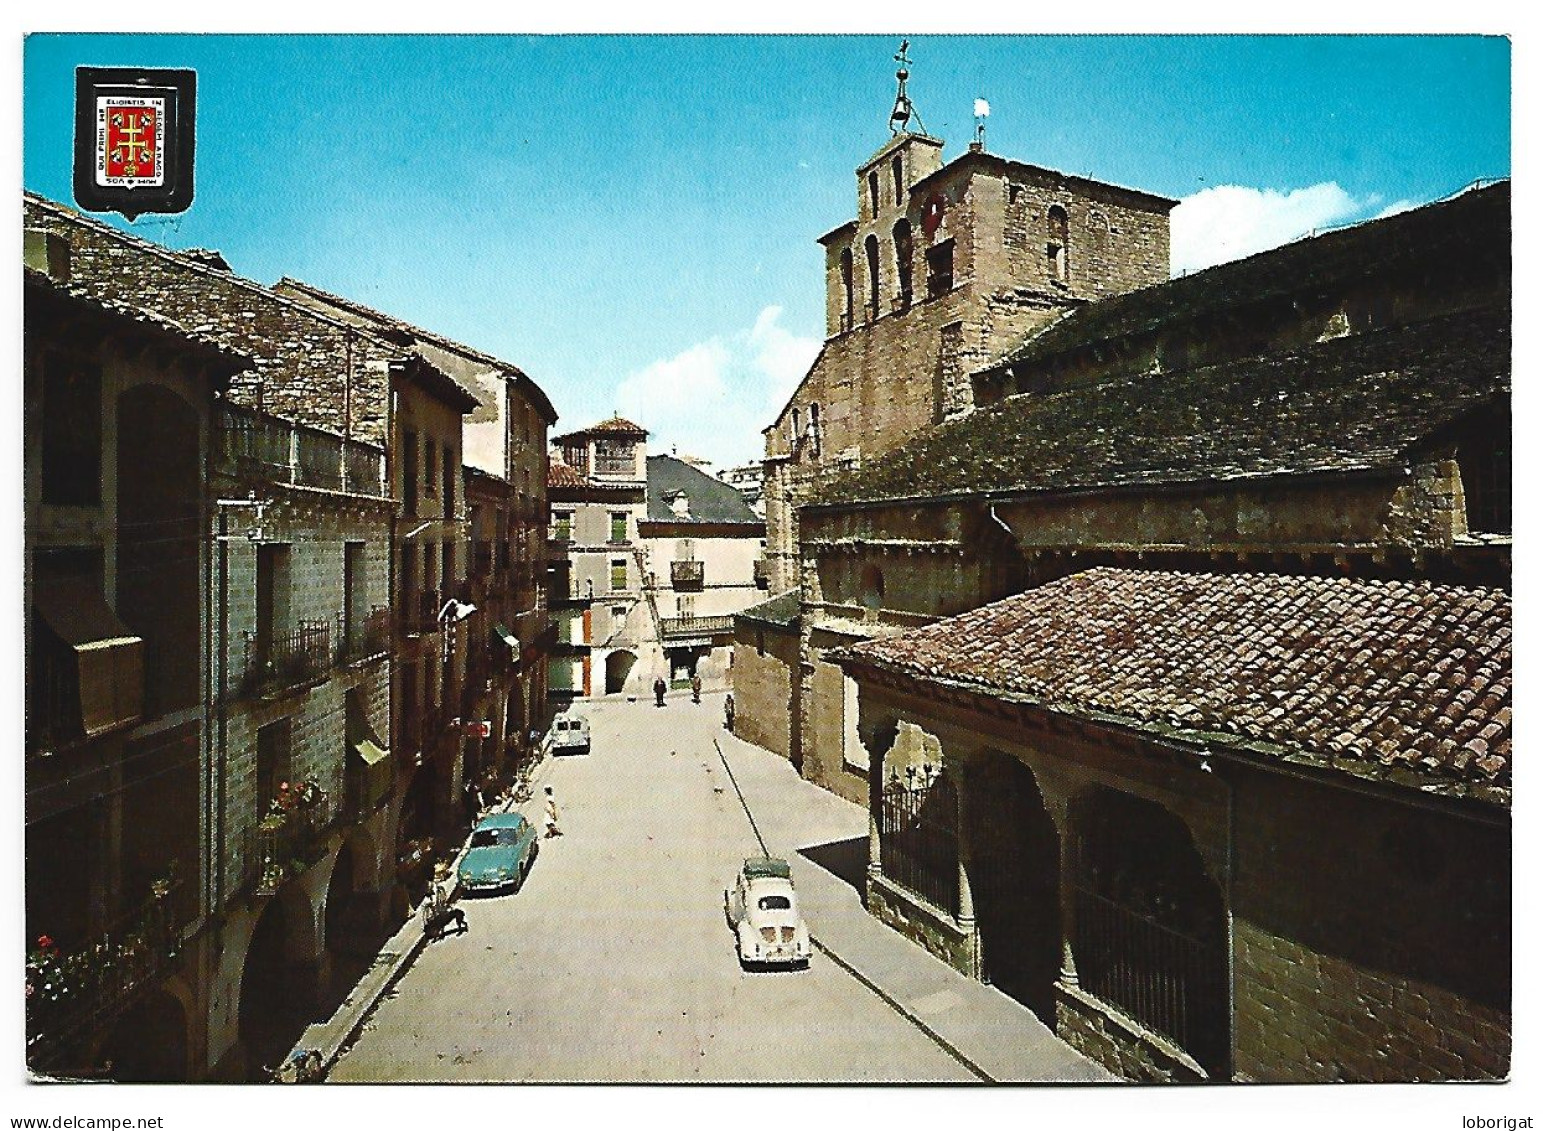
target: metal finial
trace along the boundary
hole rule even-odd
[[[906,91],[906,85],[909,75],[908,40],[903,40],[899,50],[894,58],[900,65],[896,72],[897,84],[897,95],[895,104],[890,117],[890,127],[893,134],[897,134],[908,127],[909,122],[914,113],[914,109]]]

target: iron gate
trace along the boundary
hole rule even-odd
[[[883,790],[881,826],[881,867],[886,876],[952,916],[958,913],[958,809],[955,788],[950,778],[942,774],[928,784],[912,787],[893,777]]]

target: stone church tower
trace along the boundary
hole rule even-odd
[[[1169,199],[998,157],[975,140],[964,154],[945,165],[942,140],[910,128],[914,110],[906,93],[907,61],[902,47],[891,138],[856,169],[857,216],[819,237],[826,253],[826,340],[816,361],[776,420],[765,430],[767,550],[774,592],[798,585],[796,508],[800,485],[826,467],[852,465],[896,447],[943,419],[969,411],[975,403],[969,375],[1066,311],[1091,300],[1165,281],[1169,275]]]

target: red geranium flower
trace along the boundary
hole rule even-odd
[[[48,949],[54,946],[54,940],[46,934],[38,937],[38,946],[42,949]]]

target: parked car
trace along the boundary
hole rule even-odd
[[[726,918],[735,933],[739,959],[746,968],[770,966],[807,967],[812,953],[810,934],[800,912],[787,860],[769,857],[752,857],[745,860],[733,886],[724,892]]]
[[[539,851],[539,842],[535,828],[519,812],[493,813],[479,821],[473,830],[468,848],[462,858],[458,872],[460,886],[469,893],[493,892],[506,889],[517,890],[521,887]]]
[[[569,754],[588,754],[590,750],[590,733],[588,720],[576,715],[560,715],[554,721],[551,733],[551,751],[554,756]]]

